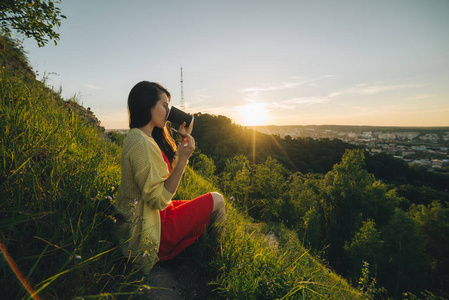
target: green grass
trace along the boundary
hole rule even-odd
[[[215,269],[220,271],[214,283],[218,285],[218,292],[226,298],[237,299],[309,299],[313,298],[324,299],[360,299],[360,294],[345,281],[318,262],[302,247],[295,233],[285,229],[278,238],[278,245],[269,242],[264,233],[264,225],[254,223],[245,215],[228,205],[228,215],[226,231],[220,244],[218,253],[214,258],[212,264]]]
[[[100,129],[83,114],[42,83],[8,66],[0,71],[0,239],[25,278],[42,299],[72,298],[95,299],[133,298],[138,294],[146,294],[149,289],[142,274],[121,255],[113,234],[114,220],[113,204],[120,178],[120,148],[105,138]],[[264,226],[256,223],[228,203],[225,233],[220,238],[211,230],[195,245],[183,253],[176,267],[184,278],[194,277],[204,296],[227,299],[342,299],[360,299],[358,291],[317,261],[303,248],[293,232],[283,229],[279,231],[279,246],[273,247],[265,239]],[[216,189],[213,184],[187,168],[175,199],[190,199]],[[4,299],[29,299],[30,295],[16,278],[6,260],[2,258],[0,268],[0,287]]]
[[[120,257],[111,232],[114,221],[112,203],[119,182],[120,170],[119,166],[120,148],[103,138],[98,128],[89,124],[55,92],[47,88],[43,84],[6,67],[1,69],[0,76],[0,164],[0,239],[28,282],[46,298],[70,297],[75,295],[96,294],[112,290],[118,293],[124,290],[134,292],[133,285],[123,280],[119,287],[109,287],[119,278],[132,276],[134,271],[118,269]],[[23,290],[8,266],[2,258],[1,271],[1,284],[6,298],[27,297],[27,292]]]

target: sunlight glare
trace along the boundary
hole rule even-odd
[[[243,106],[239,108],[239,114],[244,126],[251,126],[266,125],[266,123],[268,119],[267,111],[265,108],[263,104],[255,103],[251,103]]]

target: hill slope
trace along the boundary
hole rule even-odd
[[[30,72],[23,72],[24,63],[8,65],[15,50],[2,36],[2,58],[7,57],[8,62],[3,61],[0,76],[0,150],[2,167],[0,173],[0,237],[3,256],[9,259],[2,259],[0,285],[5,298],[27,298],[29,294],[47,299],[80,297],[89,298],[134,297],[138,294],[145,296],[151,291],[147,280],[121,254],[113,234],[114,216],[113,203],[120,177],[120,148],[105,138],[92,115],[76,105],[65,102],[59,95],[34,78]],[[218,240],[212,231],[181,256],[174,267],[180,276],[185,269],[186,277],[193,276],[191,284],[199,287],[196,297],[255,299],[292,298],[335,298],[358,299],[361,295],[346,282],[317,261],[302,247],[294,234],[285,229],[281,231],[278,245],[274,246],[265,239],[264,225],[255,223],[228,203],[228,216],[225,234]],[[176,198],[189,199],[217,188],[189,168],[184,176]],[[196,295],[186,294],[191,299]]]

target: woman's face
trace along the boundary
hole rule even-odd
[[[160,99],[156,104],[155,106],[151,108],[151,121],[154,126],[159,128],[163,128],[164,127],[167,120],[167,118],[169,110],[169,100],[166,94],[165,93],[161,93]]]

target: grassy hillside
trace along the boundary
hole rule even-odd
[[[112,233],[115,219],[113,204],[120,178],[120,148],[105,137],[94,116],[72,101],[64,101],[60,95],[34,79],[26,65],[23,54],[11,45],[7,39],[0,37],[2,57],[0,76],[0,153],[1,157],[0,184],[0,237],[2,252],[0,271],[0,288],[5,299],[29,298],[30,294],[46,299],[73,298],[128,298],[149,292],[148,280],[122,256]],[[200,286],[214,298],[243,299],[307,299],[314,298],[343,299],[358,299],[363,295],[307,253],[293,233],[285,229],[277,230],[277,242],[267,239],[267,225],[256,223],[228,203],[227,210],[228,216],[225,233],[219,240],[210,232],[182,256],[186,261],[181,261],[180,270],[186,269],[186,278],[202,279]],[[217,188],[189,168],[184,176],[176,198],[189,199]]]

